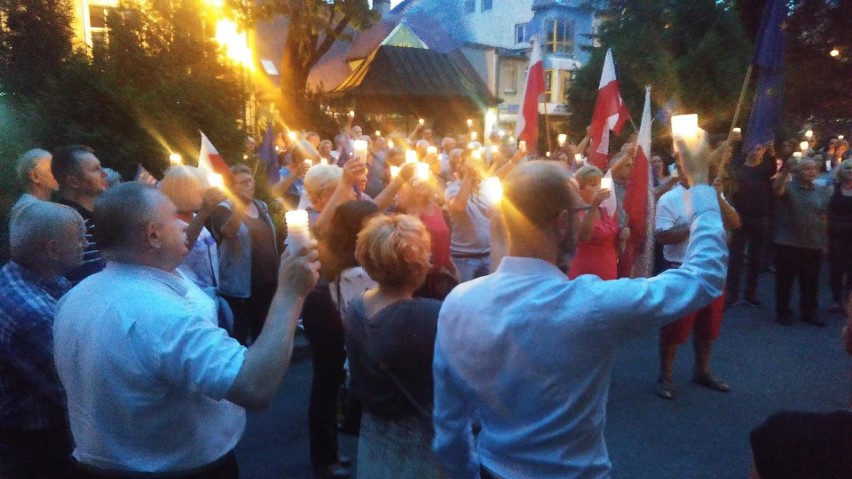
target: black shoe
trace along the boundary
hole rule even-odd
[[[693,378],[692,382],[710,389],[721,392],[730,392],[730,386],[726,383],[708,371],[705,371],[700,373],[696,373]]]
[[[351,474],[349,470],[338,463],[334,463],[326,466],[314,466],[314,479],[344,479],[349,478]]]
[[[755,297],[757,296],[751,295],[747,295],[743,300],[743,302],[749,305],[756,307],[760,307],[763,303]]]
[[[802,321],[808,324],[818,327],[826,327],[827,323],[814,314],[810,315],[802,315]]]
[[[793,322],[793,317],[791,313],[787,312],[783,313],[779,313],[776,317],[776,321],[780,324],[784,326],[788,326],[792,324]]]

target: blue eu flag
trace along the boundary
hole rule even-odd
[[[267,180],[270,185],[277,183],[280,179],[278,160],[277,154],[275,150],[275,136],[271,122],[268,122],[266,131],[265,131],[262,145],[259,153],[259,157],[264,163],[267,176]]]
[[[784,23],[787,13],[786,0],[769,0],[766,5],[756,41],[752,64],[759,76],[758,86],[745,137],[743,148],[746,153],[756,146],[774,141],[780,126],[783,88],[784,50]]]

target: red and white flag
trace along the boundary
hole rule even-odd
[[[650,277],[653,273],[653,251],[654,247],[653,230],[654,207],[652,175],[649,159],[651,155],[652,129],[652,119],[650,109],[651,87],[647,85],[641,123],[637,139],[637,149],[633,161],[633,168],[627,184],[623,206],[628,218],[628,226],[631,232],[626,249],[619,262],[625,266],[619,268],[624,276],[635,277]]]
[[[526,141],[528,151],[535,152],[537,148],[538,136],[539,102],[539,97],[545,90],[544,71],[540,43],[536,37],[530,41],[532,45],[530,56],[530,63],[525,83],[518,120],[516,124],[515,135],[518,141]]]
[[[198,161],[198,167],[206,174],[216,173],[222,175],[226,180],[232,176],[228,166],[224,161],[219,153],[204,133],[200,131],[201,137],[201,143]]]
[[[590,130],[590,140],[592,144],[592,152],[588,160],[594,165],[604,170],[608,167],[608,157],[610,130],[620,133],[623,125],[629,118],[629,113],[621,97],[617,79],[611,50],[608,49],[606,55]]]

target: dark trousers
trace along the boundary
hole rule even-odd
[[[105,471],[96,469],[80,464],[78,467],[79,471],[76,477],[79,479],[239,479],[239,474],[238,465],[235,454],[232,451],[213,463],[188,471],[176,473],[146,473],[111,471]]]
[[[57,478],[74,478],[74,462],[71,456],[73,445],[70,433],[66,428],[51,429],[34,431],[20,430],[0,430],[0,478],[28,479]]]
[[[234,326],[231,336],[244,345],[253,343],[261,333],[273,297],[277,287],[276,283],[270,283],[253,289],[249,298],[240,298],[223,295],[231,308],[234,316]]]
[[[741,228],[733,231],[733,235],[729,250],[730,251],[727,280],[728,301],[736,301],[740,296],[740,285],[743,265],[745,257],[746,245],[748,248],[748,264],[744,296],[750,298],[755,297],[758,277],[761,270],[762,259],[765,253],[765,240],[768,221],[767,217],[750,218],[742,215],[741,220],[742,224]]]
[[[845,279],[847,290],[852,282],[852,231],[844,231],[850,228],[846,226],[845,230],[836,231],[833,229],[829,229],[829,270],[830,284],[834,303],[843,303],[846,299],[843,291]]]
[[[792,292],[793,282],[798,279],[800,290],[800,311],[803,317],[815,315],[817,308],[818,283],[821,259],[821,253],[820,249],[805,248],[782,245],[775,243],[776,280],[776,313],[781,314],[789,314],[791,310],[789,305]]]
[[[338,459],[337,418],[337,407],[338,393],[345,377],[343,367],[345,360],[344,337],[342,322],[338,311],[331,298],[328,284],[322,281],[306,298],[302,312],[302,317],[306,335],[311,345],[314,372],[311,390],[308,415],[311,464],[315,466],[324,466],[336,463]]]

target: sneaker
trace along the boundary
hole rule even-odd
[[[710,389],[721,392],[730,392],[730,386],[726,383],[708,371],[705,371],[700,373],[696,373],[693,378],[692,382]]]
[[[672,400],[674,397],[675,390],[672,382],[668,380],[659,379],[656,385],[656,393],[660,398],[668,400]]]

